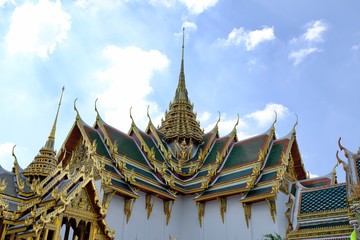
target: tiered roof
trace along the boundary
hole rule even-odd
[[[179,80],[174,99],[170,104],[168,112],[166,112],[165,117],[161,124],[160,130],[164,135],[164,140],[169,141],[179,139],[190,139],[197,142],[202,142],[202,137],[203,133],[200,127],[199,123],[196,119],[196,115],[193,111],[193,106],[190,102],[188,97],[188,93],[185,82],[184,63],[184,35],[183,33],[182,56],[181,65],[179,77]]]

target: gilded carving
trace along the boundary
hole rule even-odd
[[[262,149],[260,149],[258,154],[258,158],[260,162],[263,162],[265,159],[266,155],[266,151]]]
[[[126,181],[131,183],[135,182],[135,176],[134,169],[130,170],[126,169],[125,168],[123,172],[125,180]]]
[[[165,181],[165,184],[169,186],[173,186],[171,187],[175,186],[175,180],[173,176],[174,175],[167,176],[169,175],[164,174],[163,177]]]
[[[218,167],[216,163],[215,163],[211,165],[210,166],[208,170],[207,176],[211,176],[210,177],[216,176],[215,175],[217,171]]]
[[[164,213],[166,217],[166,225],[168,225],[169,221],[170,221],[172,209],[174,202],[175,201],[168,201],[164,200],[163,202],[164,206]]]
[[[272,185],[271,193],[278,193],[281,185],[282,184],[278,181],[274,181],[273,180]]]
[[[175,155],[178,160],[182,162],[186,162],[190,159],[192,152],[193,147],[193,143],[191,139],[190,138],[188,145],[185,139],[184,137],[181,143],[179,143],[179,142],[176,138],[174,142],[175,150]]]
[[[247,226],[249,229],[249,222],[251,218],[251,204],[243,203],[244,214]]]
[[[6,202],[0,195],[0,210],[8,210],[9,205],[8,202]]]
[[[276,205],[275,198],[266,198],[266,200],[268,204],[272,219],[275,224],[276,209]]]
[[[126,222],[127,224],[131,216],[132,210],[134,206],[136,199],[134,198],[130,198],[132,199],[125,199],[124,209],[124,213],[126,217]]]
[[[258,162],[253,168],[251,175],[254,176],[258,176],[260,173],[261,166]]]
[[[202,222],[205,212],[205,202],[196,202],[198,213],[198,218],[200,226],[201,228],[202,226]]]
[[[89,203],[89,198],[85,190],[83,188],[79,194],[77,198],[73,201],[71,201],[70,206],[79,210],[85,211],[88,212],[94,212],[94,209],[93,211],[90,201]]]
[[[201,184],[201,188],[204,189],[208,188],[211,178],[212,177],[203,177],[202,180]]]
[[[225,214],[227,209],[227,199],[225,198],[219,198],[221,197],[217,198],[219,206],[221,218],[223,223],[224,223]]]
[[[0,180],[0,193],[3,193],[7,186],[7,183],[5,179],[4,178],[1,182]]]
[[[149,219],[152,212],[153,207],[155,203],[157,196],[158,195],[147,194],[146,196],[146,200],[145,207],[147,211],[147,219]]]
[[[256,177],[252,177],[247,181],[246,188],[251,189],[254,187],[256,179]]]

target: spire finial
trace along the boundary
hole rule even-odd
[[[185,28],[183,28],[182,48],[182,52],[181,65],[180,69],[179,80],[178,85],[176,90],[176,94],[173,102],[176,103],[182,102],[187,103],[189,103],[188,94],[186,87],[185,81],[184,64],[184,52],[185,32]]]
[[[183,27],[183,31],[182,42],[182,63],[184,60],[184,49],[185,35],[185,27]]]
[[[57,121],[61,105],[62,101],[63,94],[65,89],[65,88],[63,85],[60,99],[58,105],[58,106],[55,118],[50,134],[46,143],[46,148],[51,149],[49,150],[54,150],[54,145],[56,129]]]

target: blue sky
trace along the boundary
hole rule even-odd
[[[185,27],[185,70],[187,87],[202,127],[207,131],[213,126],[221,112],[220,132],[224,136],[234,128],[238,113],[241,120],[237,128],[239,140],[267,131],[274,120],[274,110],[278,115],[276,129],[278,138],[288,135],[295,123],[298,114],[297,138],[305,167],[311,174],[320,176],[331,172],[336,162],[337,139],[341,136],[343,145],[356,153],[360,144],[359,103],[360,49],[360,1],[307,0],[289,1],[282,0],[266,1],[211,0],[124,0],[29,1],[0,0],[0,165],[8,169],[12,167],[11,149],[16,144],[16,155],[21,166],[26,167],[46,141],[53,123],[62,85],[65,89],[56,135],[56,149],[60,148],[76,118],[73,108],[74,99],[78,98],[77,107],[83,120],[91,126],[95,120],[94,102],[98,98],[98,111],[107,122],[125,132],[130,128],[129,107],[139,128],[145,129],[147,123],[146,110],[149,105],[152,120],[157,125],[174,96],[180,67],[182,27]],[[342,168],[337,168],[340,180],[344,176]]]

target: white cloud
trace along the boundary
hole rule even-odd
[[[358,45],[353,45],[351,48],[351,50],[356,51],[360,50],[360,44],[356,44]]]
[[[11,22],[9,31],[6,37],[6,41],[9,52],[14,54],[19,53],[34,54],[44,59],[48,58],[48,55],[52,53],[56,48],[60,44],[64,41],[71,26],[71,16],[63,10],[60,1],[52,2],[45,0],[39,2],[35,5],[30,3],[25,3],[15,9],[11,17]]]
[[[0,0],[0,7],[4,7],[6,5],[4,4],[10,3],[14,5],[15,5],[15,0]]]
[[[75,3],[76,6],[83,8],[88,8],[95,12],[96,12],[99,10],[113,10],[115,6],[116,7],[117,7],[134,0],[76,0]],[[166,0],[157,0],[152,1],[150,0],[150,2],[166,2]]]
[[[196,31],[197,29],[197,25],[195,23],[186,21],[182,24],[182,27],[186,29],[188,31]]]
[[[266,105],[264,109],[257,111],[254,112],[246,115],[245,118],[254,120],[258,123],[259,127],[263,127],[269,125],[274,121],[275,117],[275,111],[279,120],[280,119],[286,116],[289,112],[288,108],[280,104],[272,103],[270,103]]]
[[[316,20],[307,24],[308,27],[306,31],[303,35],[303,39],[310,42],[318,42],[323,41],[323,35],[324,33],[327,29],[327,24],[320,20]]]
[[[270,41],[275,39],[274,28],[272,27],[264,27],[264,28],[260,30],[248,31],[241,27],[242,28],[234,28],[228,35],[227,39],[219,39],[217,40],[217,44],[224,46],[234,45],[237,46],[241,44],[245,44],[246,50],[249,51],[253,50],[253,49],[261,43],[266,41]]]
[[[206,111],[204,112],[199,115],[198,115],[197,119],[201,122],[199,123],[203,122],[206,122],[210,119],[211,115],[211,113],[210,113]]]
[[[304,48],[296,51],[292,51],[289,55],[289,59],[295,60],[294,61],[293,65],[297,65],[303,61],[303,59],[309,55],[321,51],[314,47],[310,47],[308,48]]]
[[[205,11],[205,10],[214,6],[217,4],[218,0],[178,0],[182,3],[188,8],[191,14],[199,14]]]
[[[175,7],[177,2],[179,2],[187,7],[190,13],[196,15],[201,13],[217,4],[218,0],[150,0],[146,1],[151,5],[156,6],[163,6],[168,8]],[[89,8],[96,11],[100,9],[110,10],[114,8],[130,2],[136,2],[139,0],[76,0],[74,5],[84,8]]]
[[[4,168],[8,170],[11,169],[12,163],[8,162],[10,161],[8,160],[12,158],[12,148],[13,148],[15,144],[13,143],[3,143],[1,144],[0,145],[0,165]]]
[[[324,33],[326,32],[328,27],[326,23],[320,20],[316,20],[306,24],[307,27],[305,32],[300,37],[294,38],[290,40],[290,44],[298,46],[298,50],[292,50],[287,58],[294,61],[292,64],[297,65],[303,61],[308,55],[313,54],[320,51],[317,45],[324,40],[323,37]]]
[[[253,112],[248,114],[243,117],[239,118],[239,122],[237,126],[237,135],[239,139],[245,139],[255,135],[262,131],[264,127],[270,127],[273,122],[274,122],[275,118],[275,111],[276,111],[278,119],[282,119],[286,117],[289,112],[288,108],[283,105],[275,103],[268,103],[264,109]],[[221,119],[219,123],[219,131],[221,136],[227,135],[233,130],[236,123],[238,119],[237,117],[227,118],[227,114],[221,114]],[[214,123],[208,125],[205,129],[205,133],[213,129],[215,125],[216,121],[212,122]]]
[[[169,64],[168,58],[160,52],[156,50],[145,51],[137,47],[132,47],[120,48],[112,45],[106,47],[103,51],[103,56],[107,59],[109,64],[106,69],[99,71],[98,76],[103,85],[107,85],[107,89],[99,95],[99,102],[105,110],[105,120],[121,130],[126,131],[129,129],[131,121],[128,116],[130,107],[132,107],[132,115],[135,121],[138,126],[144,128],[148,121],[146,116],[147,108],[150,104],[150,113],[155,127],[160,121],[161,114],[159,111],[157,104],[148,100],[147,97],[153,90],[150,84],[151,79],[155,71],[161,71],[167,68]]]
[[[159,5],[164,6],[168,8],[173,7],[175,6],[176,0],[150,0],[149,2],[150,4],[155,6]]]
[[[228,114],[221,114],[221,116],[219,124],[218,124],[220,135],[224,136],[225,135],[229,134],[234,128],[238,120],[237,116],[232,118],[228,118],[227,115]],[[248,125],[247,124],[244,119],[240,118],[239,117],[239,122],[237,126],[238,129],[244,128]],[[216,123],[216,120],[214,123],[210,124],[205,128],[205,132],[211,131],[214,127]]]
[[[197,29],[198,28],[196,24],[192,22],[185,21],[182,25],[182,28],[185,28],[185,39],[189,39],[189,33],[191,32],[195,32]],[[181,38],[182,40],[183,31],[182,33],[182,29],[181,31],[174,34],[176,38]]]

